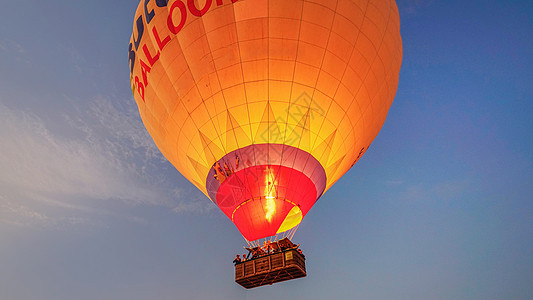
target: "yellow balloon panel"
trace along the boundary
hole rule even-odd
[[[148,0],[140,3],[135,16],[129,52],[132,90],[147,129],[164,155],[187,178],[206,194],[205,180],[213,164],[227,153],[254,144],[276,143],[293,146],[313,155],[325,169],[328,189],[362,156],[383,125],[396,91],[402,54],[398,11],[394,0],[386,0]]]

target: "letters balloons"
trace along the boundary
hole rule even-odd
[[[321,195],[358,161],[381,129],[396,92],[402,57],[402,46],[397,5],[394,0],[141,0],[135,15],[129,49],[129,59],[131,86],[142,119],[148,131],[163,154],[180,172],[215,203],[249,242],[295,229]]]

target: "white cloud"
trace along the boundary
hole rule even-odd
[[[417,183],[398,181],[393,181],[393,184],[386,183],[391,187],[396,187],[400,189],[394,192],[394,198],[400,201],[412,202],[443,201],[454,201],[461,197],[464,191],[469,186],[469,181],[466,177],[462,179],[458,179],[440,182],[430,183]]]
[[[118,205],[136,206],[141,205],[162,206],[179,212],[184,205],[190,209],[203,210],[195,204],[189,204],[178,199],[179,189],[165,182],[165,176],[160,176],[162,166],[166,166],[164,159],[145,130],[134,108],[128,107],[119,111],[107,100],[100,98],[92,102],[86,110],[77,106],[74,112],[64,112],[62,121],[53,120],[53,127],[34,113],[11,109],[0,103],[0,137],[2,141],[0,151],[0,209],[0,221],[12,224],[78,223],[83,222],[86,215],[107,216],[116,214],[105,205],[110,201]],[[52,130],[48,128],[62,128],[66,130]],[[129,218],[140,221],[132,216],[125,216]]]
[[[404,181],[402,180],[387,180],[385,183],[389,186],[398,186],[403,185]]]
[[[53,194],[85,196],[92,198],[106,198],[139,199],[150,195],[151,191],[134,186],[134,179],[130,174],[135,173],[135,169],[123,164],[120,158],[110,149],[106,149],[105,145],[97,143],[94,139],[69,139],[58,137],[45,128],[42,121],[36,116],[31,114],[11,111],[3,105],[0,111],[0,137],[2,141],[2,150],[0,154],[0,163],[3,167],[0,177],[0,183],[17,189],[40,194]]]
[[[0,42],[0,50],[3,51],[10,51],[15,52],[21,54],[26,52],[24,48],[21,44],[14,40],[10,39],[2,39]]]
[[[406,0],[404,1],[398,2],[398,6],[402,17],[406,17],[411,15],[415,15],[419,13],[419,11],[433,4],[434,0]]]
[[[45,215],[25,206],[24,204],[17,204],[12,202],[8,200],[4,197],[0,195],[0,221],[10,224],[17,225],[21,225],[28,224],[28,222],[47,222],[49,218]],[[26,223],[21,222],[22,220]]]

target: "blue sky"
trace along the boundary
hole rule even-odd
[[[2,2],[0,13],[0,299],[434,299],[525,299],[533,296],[533,38],[533,1],[445,1],[399,0],[404,55],[398,91],[383,129],[365,155],[311,210],[294,237],[307,255],[308,278],[247,291],[234,283],[231,260],[245,243],[236,229],[220,211],[165,161],[143,128],[130,90],[127,51],[137,0],[100,1],[31,0]]]

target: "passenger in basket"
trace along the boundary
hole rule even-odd
[[[264,241],[262,248],[263,248],[263,250],[267,253],[265,254],[270,254],[271,244],[270,246],[271,242],[269,239],[268,241]]]
[[[233,261],[234,265],[236,265],[240,263],[241,263],[241,258],[240,260],[239,254],[237,254],[235,259]]]

